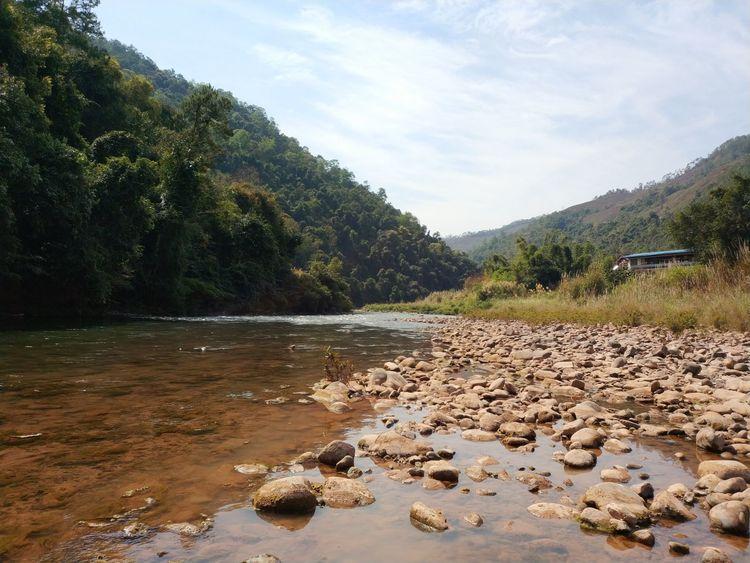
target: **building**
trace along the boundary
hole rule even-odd
[[[664,268],[676,265],[689,265],[694,264],[694,251],[690,249],[678,249],[672,250],[638,253],[620,256],[612,270],[618,270],[623,269],[633,271],[637,271],[650,270]]]

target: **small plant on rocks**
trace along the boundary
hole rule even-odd
[[[326,348],[324,355],[324,373],[325,379],[331,382],[338,382],[347,383],[351,377],[353,372],[353,366],[351,362],[341,357],[339,353],[334,351],[330,346]]]

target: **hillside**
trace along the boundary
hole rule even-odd
[[[345,310],[365,302],[413,299],[433,291],[459,286],[474,265],[427,230],[414,216],[390,206],[383,190],[375,192],[336,163],[312,154],[295,139],[282,134],[261,108],[245,104],[209,85],[193,84],[171,71],[163,71],[132,48],[103,40],[91,3],[33,2],[9,1],[0,5],[0,314],[57,314],[61,315],[118,312],[325,312]],[[119,56],[119,64],[102,46]]]
[[[728,140],[706,157],[695,160],[684,169],[666,176],[661,181],[650,183],[632,190],[613,190],[590,201],[573,206],[561,211],[530,219],[515,222],[501,228],[445,238],[452,248],[467,252],[478,263],[496,252],[511,257],[515,252],[515,240],[520,236],[539,244],[550,231],[559,231],[575,242],[589,242],[609,253],[614,254],[667,248],[674,244],[665,228],[673,214],[712,189],[727,182],[738,171],[750,172],[750,134]]]

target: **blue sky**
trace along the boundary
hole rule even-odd
[[[615,188],[631,188],[675,170],[734,136],[750,132],[750,0],[601,1],[597,0],[438,0],[368,1],[102,0],[98,12],[105,35],[135,46],[163,68],[172,68],[190,79],[232,91],[241,100],[264,107],[285,133],[295,136],[314,153],[337,160],[374,188],[384,187],[392,203],[417,215],[431,230],[447,234],[497,227],[509,222],[564,208]]]

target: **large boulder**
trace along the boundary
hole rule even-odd
[[[746,482],[750,482],[750,469],[744,464],[735,460],[710,460],[701,462],[698,468],[698,476],[703,477],[710,474],[716,475],[721,480],[737,477],[743,478]]]
[[[309,481],[302,476],[293,476],[270,481],[257,490],[253,498],[253,507],[258,510],[281,513],[305,513],[314,510],[317,504],[317,499],[311,490]]]
[[[368,505],[375,502],[375,498],[371,491],[361,482],[342,477],[330,477],[324,482],[322,493],[322,498],[325,504],[333,508],[349,508]]]
[[[340,440],[336,440],[327,444],[318,455],[318,461],[326,465],[334,466],[347,456],[355,456],[355,450],[354,446],[346,442]]]
[[[403,436],[394,431],[387,431],[378,435],[369,445],[368,449],[370,454],[382,457],[388,456],[393,457],[407,457],[424,454],[432,450],[431,446],[427,443]]]
[[[750,510],[747,505],[740,501],[732,500],[718,504],[712,508],[709,513],[710,526],[714,530],[729,534],[744,536],[749,536],[750,514]]]
[[[608,511],[608,505],[614,505],[622,511],[633,515],[637,521],[647,521],[649,518],[649,513],[642,498],[632,489],[617,483],[604,482],[595,485],[586,490],[584,494],[581,498],[581,502],[589,506],[593,506],[603,511]]]

